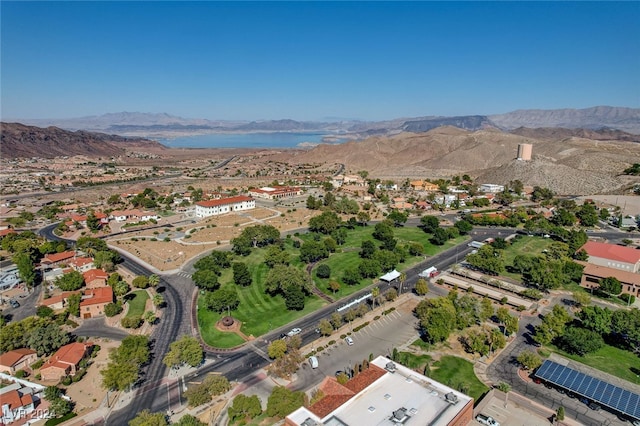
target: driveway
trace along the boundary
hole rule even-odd
[[[110,339],[119,341],[130,335],[126,331],[106,325],[104,318],[94,318],[90,319],[84,320],[82,325],[72,332],[74,335],[86,337],[97,337]]]

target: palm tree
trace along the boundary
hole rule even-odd
[[[380,294],[380,290],[377,286],[373,288],[371,292],[372,293],[373,303],[373,307],[375,310],[375,305],[378,298]]]
[[[148,277],[148,282],[151,287],[155,287],[159,284],[160,280],[160,278],[158,275],[154,274],[153,274]]]
[[[405,282],[407,277],[405,272],[402,272],[399,277],[400,285],[399,293],[402,294],[402,289],[404,282]]]

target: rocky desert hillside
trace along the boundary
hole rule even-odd
[[[590,194],[614,191],[630,184],[629,179],[620,175],[621,171],[635,162],[640,162],[640,143],[615,140],[596,140],[574,136],[574,131],[559,132],[557,136],[550,135],[548,131],[542,130],[538,139],[535,129],[529,129],[525,136],[492,129],[475,131],[468,131],[451,127],[441,127],[422,134],[405,133],[390,137],[372,137],[363,141],[346,143],[341,145],[320,145],[310,151],[297,153],[289,161],[296,163],[319,162],[343,163],[351,171],[368,170],[371,176],[394,179],[447,177],[456,174],[470,173],[484,182],[503,184],[518,178],[526,185],[542,185],[562,194]],[[518,144],[528,143],[533,145],[534,160],[530,162],[516,160]],[[623,134],[626,139],[634,136]]]
[[[50,158],[65,156],[84,155],[90,157],[107,157],[122,156],[131,151],[143,152],[156,151],[164,149],[162,145],[153,141],[137,138],[127,138],[115,135],[82,131],[73,132],[54,127],[43,128],[25,125],[18,123],[0,123],[1,142],[0,146],[2,158],[27,158],[31,157]]]

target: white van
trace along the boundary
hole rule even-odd
[[[318,368],[319,365],[317,357],[313,356],[312,355],[309,359],[309,363],[310,363],[312,369]]]

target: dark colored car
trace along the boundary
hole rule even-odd
[[[10,302],[9,303],[12,308],[16,308],[20,307],[20,303],[15,300],[10,300]]]

